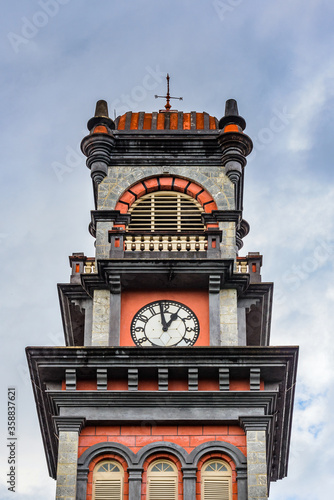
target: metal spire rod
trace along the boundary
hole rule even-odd
[[[165,104],[166,111],[169,111],[171,108],[170,99],[184,100],[183,99],[183,97],[174,97],[170,96],[170,90],[169,85],[170,77],[168,73],[167,74],[166,78],[167,80],[167,94],[164,96],[155,95],[155,98],[166,98],[166,106]]]

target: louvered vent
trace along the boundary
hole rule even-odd
[[[232,472],[230,466],[225,461],[219,460],[212,460],[204,464],[201,472],[202,480],[202,500],[231,500],[232,496]]]
[[[123,478],[124,472],[121,466],[116,462],[108,461],[98,463],[94,470],[93,477],[93,500],[123,500]]]
[[[149,494],[148,496],[149,500],[176,500],[176,480],[172,479],[151,479],[149,483]]]
[[[193,198],[187,195],[177,192],[161,191],[148,194],[140,198],[130,207],[129,212],[131,215],[131,221],[128,227],[129,231],[175,231],[179,232],[184,231],[200,231],[205,229],[201,219],[201,213],[204,212],[203,207]]]
[[[168,461],[162,460],[154,463],[148,472],[148,500],[177,500],[177,482],[178,472],[174,465]]]
[[[121,487],[122,487],[120,479],[116,480],[109,479],[105,480],[96,480],[95,487],[95,493],[94,500],[121,500]]]
[[[204,500],[230,500],[230,492],[229,481],[228,479],[224,480],[212,479],[204,479]]]

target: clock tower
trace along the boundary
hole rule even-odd
[[[244,132],[247,123],[239,114],[236,101],[232,99],[226,102],[225,114],[220,120],[206,113],[173,111],[169,107],[156,113],[129,112],[113,120],[109,117],[106,101],[98,101],[95,116],[88,121],[89,134],[82,140],[82,149],[91,173],[95,202],[89,229],[96,241],[94,258],[75,252],[70,258],[71,282],[58,285],[66,347],[26,348],[50,475],[57,480],[56,500],[258,500],[268,498],[270,482],[286,477],[288,460],[298,349],[294,347],[273,347],[269,346],[273,284],[261,281],[262,256],[257,252],[239,255],[250,226],[243,218],[243,193],[246,158],[252,149],[252,141]]]

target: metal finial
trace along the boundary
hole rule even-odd
[[[164,96],[155,95],[155,98],[165,98],[166,100],[165,108],[167,112],[170,111],[171,107],[170,100],[171,99],[183,100],[183,97],[174,97],[170,96],[170,87],[169,85],[170,77],[168,73],[167,74],[166,78],[167,82],[167,94]]]

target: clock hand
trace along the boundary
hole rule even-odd
[[[163,331],[167,331],[172,322],[176,320],[178,317],[178,310],[177,312],[172,314],[170,319],[166,325],[166,330]]]
[[[164,316],[163,308],[163,304],[161,302],[159,303],[160,309],[161,319],[163,327],[163,331],[167,331],[168,327]]]

